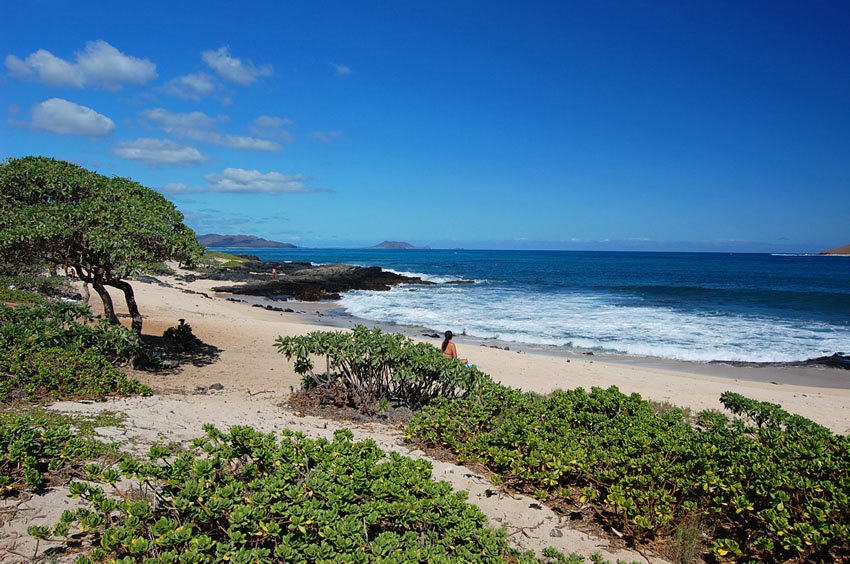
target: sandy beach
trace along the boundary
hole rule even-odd
[[[422,458],[426,454],[405,444],[402,430],[375,423],[342,423],[300,414],[282,405],[301,381],[291,365],[274,347],[275,337],[328,329],[323,308],[297,303],[276,304],[302,313],[281,313],[230,300],[211,289],[219,283],[200,279],[190,283],[163,276],[160,282],[133,282],[137,300],[144,317],[144,334],[157,336],[183,318],[202,341],[218,350],[214,355],[163,373],[134,372],[133,376],[155,388],[154,397],[116,399],[103,402],[64,402],[51,407],[70,412],[120,411],[128,416],[121,429],[107,430],[109,437],[124,441],[127,449],[143,453],[154,440],[186,442],[202,434],[201,425],[210,422],[222,428],[244,423],[271,432],[289,427],[312,436],[330,436],[337,427],[350,426],[358,439],[373,438],[384,449]],[[460,353],[504,385],[545,393],[557,389],[617,386],[624,393],[636,392],[648,399],[697,410],[722,408],[718,396],[727,390],[774,403],[845,435],[850,429],[850,372],[832,368],[748,368],[565,354],[512,345],[510,350],[460,337],[456,340]],[[493,487],[478,471],[434,460],[434,476],[468,492],[470,501],[482,507],[494,528],[504,526],[514,547],[539,551],[551,545],[565,552],[593,553],[600,550],[607,558],[646,561],[642,554],[610,546],[608,540],[570,529],[569,522],[527,497],[505,494],[489,497],[484,491]],[[15,518],[0,529],[0,551],[5,550],[4,562],[29,561],[34,552],[34,544],[25,533],[27,525],[53,523],[70,502],[61,488],[14,505]],[[122,312],[122,295],[113,295],[118,311]],[[439,339],[416,337],[439,346]],[[209,390],[214,383],[222,385],[220,390]],[[51,545],[42,543],[40,553]],[[10,511],[8,502],[0,510]]]

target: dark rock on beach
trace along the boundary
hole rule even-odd
[[[285,263],[277,264],[269,263],[263,266],[265,271],[261,274],[241,269],[232,269],[226,272],[219,272],[210,278],[239,282],[248,282],[240,285],[214,287],[215,291],[237,294],[282,298],[289,297],[303,301],[314,301],[339,299],[340,293],[352,290],[389,290],[392,286],[400,284],[410,284],[431,285],[435,283],[416,277],[410,277],[384,271],[378,267],[361,267],[341,264],[317,266],[307,264]],[[269,273],[273,267],[277,270],[277,279],[273,279]]]
[[[269,311],[284,312],[294,312],[290,308],[286,308],[286,309],[270,305],[254,304],[253,303],[252,307],[261,308]]]
[[[850,355],[839,352],[832,355],[814,358],[803,361],[787,362],[752,362],[730,361],[711,361],[710,364],[724,364],[733,366],[748,367],[767,367],[771,366],[788,367],[823,366],[850,370]]]

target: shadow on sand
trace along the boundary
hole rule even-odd
[[[189,349],[175,346],[173,340],[161,336],[143,335],[142,340],[144,348],[151,355],[159,359],[161,366],[148,368],[149,372],[168,372],[186,364],[190,364],[196,367],[208,366],[218,361],[222,350],[212,345],[206,344],[200,341]]]

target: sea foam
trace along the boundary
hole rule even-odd
[[[371,321],[423,327],[436,331],[451,330],[482,338],[495,338],[505,341],[545,345],[564,346],[632,355],[694,361],[726,360],[732,361],[779,362],[803,360],[850,349],[850,328],[815,322],[802,324],[758,315],[740,315],[718,312],[681,311],[668,307],[638,305],[617,295],[557,292],[544,295],[533,295],[517,289],[438,286],[434,287],[397,287],[388,292],[352,292],[342,297],[341,305],[348,314]]]

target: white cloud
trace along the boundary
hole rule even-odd
[[[60,98],[52,98],[34,106],[32,110],[32,124],[35,128],[61,134],[94,137],[102,137],[108,135],[114,131],[115,125],[111,119],[87,107],[76,104]]]
[[[352,69],[346,65],[341,64],[331,63],[331,65],[335,71],[338,76],[347,76],[352,74]]]
[[[55,86],[69,86],[80,87],[84,86],[82,77],[75,66],[45,50],[40,49],[23,60],[13,55],[8,55],[5,60],[6,66],[12,76],[22,80],[36,81]]]
[[[178,77],[169,81],[162,87],[162,91],[168,94],[184,100],[198,100],[211,94],[216,91],[217,85],[215,79],[207,73],[201,72]]]
[[[262,173],[257,170],[249,170],[238,168],[227,168],[220,174],[209,174],[204,177],[208,182],[211,190],[217,192],[242,193],[261,193],[276,194],[317,192],[305,185],[303,175],[288,176],[277,172]]]
[[[223,118],[213,118],[202,112],[178,113],[171,112],[162,108],[155,108],[142,111],[141,115],[167,133],[172,135],[200,140],[214,130],[218,121]]]
[[[245,86],[249,86],[259,78],[272,75],[273,71],[272,66],[267,64],[257,67],[251,62],[244,63],[239,59],[231,56],[228,47],[224,46],[214,51],[212,50],[203,52],[202,57],[203,62],[213,70],[219,74],[223,79]]]
[[[143,138],[119,143],[114,150],[114,154],[122,158],[141,161],[151,166],[175,165],[180,166],[189,166],[201,164],[208,159],[205,155],[193,147],[181,145],[172,141],[150,138]]]
[[[12,76],[19,79],[40,82],[54,86],[70,86],[80,88],[90,86],[116,90],[127,84],[143,84],[157,77],[156,65],[148,59],[141,59],[126,55],[105,41],[100,40],[87,42],[84,51],[75,54],[75,62],[71,62],[55,56],[49,51],[41,49],[22,59],[9,54],[4,61]]]
[[[329,144],[344,137],[344,132],[336,130],[334,131],[324,132],[316,131],[311,133],[311,137],[324,143]]]
[[[292,143],[294,140],[293,136],[283,128],[292,124],[292,120],[273,116],[262,115],[255,119],[249,130],[251,134],[257,137],[272,139],[278,139],[286,143]]]
[[[217,144],[233,148],[243,149],[258,150],[272,152],[280,151],[283,147],[278,143],[268,140],[245,136],[224,135],[222,136],[217,136],[214,142]]]
[[[227,120],[221,117],[213,118],[202,112],[176,113],[160,108],[143,111],[141,115],[170,135],[232,148],[267,151],[271,152],[280,151],[283,147],[278,143],[268,140],[245,136],[231,135],[224,135],[217,131],[218,123]]]
[[[292,120],[273,116],[261,115],[255,119],[254,124],[255,126],[263,128],[281,128],[292,124]]]

